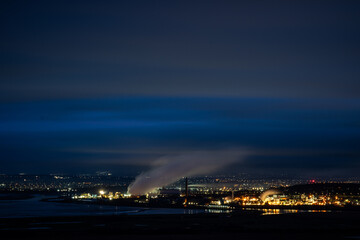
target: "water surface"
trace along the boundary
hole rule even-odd
[[[57,202],[45,202],[40,200],[44,198],[48,198],[50,196],[35,195],[33,198],[21,200],[0,200],[0,218],[11,218],[34,217],[59,216],[82,216],[87,215],[91,216],[98,215],[119,215],[158,214],[196,214],[205,212],[204,210],[198,209],[197,210],[189,209],[156,208],[145,208],[121,206],[112,206],[92,204],[61,203]]]

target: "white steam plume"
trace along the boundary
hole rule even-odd
[[[276,189],[270,189],[264,192],[260,195],[260,199],[263,201],[265,201],[267,197],[271,195],[280,194],[281,192],[280,190]]]
[[[225,166],[240,160],[246,155],[245,151],[216,151],[214,152],[198,152],[174,156],[165,157],[158,160],[159,162],[163,162],[164,164],[136,177],[135,181],[131,183],[128,189],[128,193],[135,195],[143,195],[149,193],[157,188],[165,186],[177,181],[183,177],[187,177],[204,174],[208,174]]]

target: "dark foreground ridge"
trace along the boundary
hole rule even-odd
[[[0,233],[3,239],[119,239],[219,239],[223,238],[244,239],[355,239],[360,238],[360,212],[303,213],[279,215],[263,215],[256,211],[247,211],[228,214],[161,215],[142,215],[71,217],[50,217],[40,218],[0,219]]]

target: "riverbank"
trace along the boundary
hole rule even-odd
[[[360,206],[346,205],[348,206],[322,205],[190,205],[185,208],[183,204],[174,204],[163,202],[147,202],[145,201],[139,202],[134,199],[130,198],[110,200],[106,199],[73,199],[69,197],[65,198],[59,197],[61,198],[50,198],[42,199],[42,201],[47,202],[71,203],[80,204],[102,205],[105,206],[124,206],[128,207],[151,208],[162,208],[185,209],[206,209],[231,210],[229,211],[238,210],[246,210],[250,211],[255,209],[259,211],[272,209],[287,210],[317,211],[360,211]]]

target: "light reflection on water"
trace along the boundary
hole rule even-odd
[[[251,208],[251,210],[256,210],[263,211],[263,214],[261,215],[272,215],[285,214],[302,213],[314,213],[327,212],[331,212],[331,210],[308,210],[290,209],[265,209],[255,208]]]
[[[229,213],[233,212],[233,210],[229,210],[215,209],[206,209],[205,212],[208,213],[213,213],[218,214],[225,213]]]
[[[331,212],[331,210],[309,210],[289,209],[271,209],[253,208],[242,208],[242,210],[251,210],[264,212],[260,215],[272,215],[285,214],[304,213],[318,213],[323,212],[321,213],[327,212]],[[208,213],[218,213],[216,214],[223,213],[230,213],[235,211],[237,210],[231,210],[213,209],[206,209],[205,212]]]

